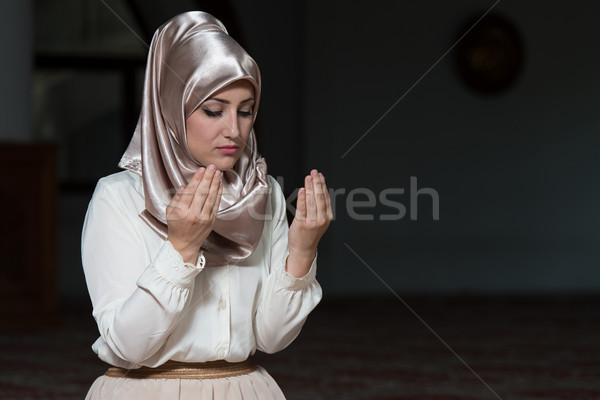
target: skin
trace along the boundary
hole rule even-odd
[[[204,101],[186,120],[187,142],[192,156],[203,165],[208,166],[212,164],[220,171],[231,169],[240,157],[244,149],[253,124],[254,88],[248,80],[239,80],[214,93],[211,97]],[[236,152],[230,155],[223,154],[217,147],[235,145],[239,146]]]
[[[233,167],[243,152],[253,122],[252,111],[254,90],[249,81],[236,81],[217,92],[198,107],[186,121],[188,146],[193,156],[208,168],[200,168],[194,175],[187,186],[181,186],[167,207],[168,240],[182,256],[185,262],[192,263],[196,262],[202,244],[213,228],[222,194],[222,171]],[[299,190],[296,214],[288,233],[289,255],[286,264],[286,271],[295,277],[302,277],[308,272],[316,253],[319,241],[327,229],[333,217],[329,194],[323,174],[314,169],[305,177],[304,187]],[[234,144],[240,146],[233,156],[224,154],[216,148]]]

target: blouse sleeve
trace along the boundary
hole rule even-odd
[[[255,319],[257,349],[267,353],[273,353],[281,350],[288,346],[298,335],[309,314],[316,306],[322,298],[322,290],[316,279],[316,255],[309,271],[304,277],[296,278],[286,272],[285,267],[288,254],[288,226],[286,212],[286,202],[278,183],[273,178],[269,178],[272,192],[271,203],[274,211],[273,215],[271,237],[271,254],[270,265],[271,270],[263,288]]]
[[[144,360],[156,353],[186,310],[193,290],[194,278],[200,270],[185,265],[181,256],[166,240],[149,263],[145,246],[131,219],[132,210],[120,196],[128,196],[121,188],[114,188],[100,180],[90,203],[85,219],[82,236],[82,259],[85,276],[93,307],[93,315],[105,344],[96,347],[96,351],[105,351],[109,349],[122,360],[138,366]]]

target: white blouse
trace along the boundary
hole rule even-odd
[[[266,219],[261,239],[252,256],[238,264],[206,268],[200,271],[184,265],[182,257],[168,242],[161,239],[138,215],[145,209],[141,177],[129,171],[123,171],[100,179],[88,207],[82,234],[82,262],[100,336],[91,347],[104,362],[124,368],[155,367],[169,360],[188,362],[202,362],[222,359],[232,362],[243,361],[257,350],[270,353],[282,350],[296,338],[308,315],[322,298],[322,290],[316,279],[316,258],[305,277],[295,278],[284,270],[288,251],[286,204],[283,194],[275,179],[269,176],[270,195],[267,202]]]

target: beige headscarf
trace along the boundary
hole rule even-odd
[[[213,93],[234,81],[242,79],[250,81],[255,88],[254,119],[260,98],[260,72],[255,62],[236,41],[231,38],[219,20],[204,12],[187,12],[173,18],[161,26],[154,34],[148,56],[141,113],[132,139],[118,166],[142,175],[146,208],[139,216],[165,240],[167,236],[166,209],[177,188],[188,183],[201,164],[192,156],[187,144],[186,119],[206,99]],[[208,265],[221,265],[238,262],[249,257],[256,247],[262,234],[268,189],[267,167],[263,158],[258,154],[255,135],[252,129],[243,153],[233,168],[223,172],[223,194],[214,228],[202,246]]]

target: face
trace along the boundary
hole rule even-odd
[[[219,170],[226,170],[231,169],[240,157],[244,150],[253,124],[254,88],[248,80],[240,80],[232,83],[214,93],[197,108],[186,120],[187,140],[190,151],[194,158],[200,163],[205,166],[212,164]]]

